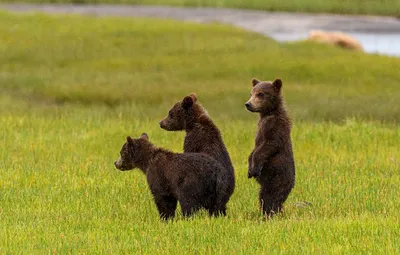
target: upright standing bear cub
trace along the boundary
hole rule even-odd
[[[282,210],[282,206],[295,184],[295,169],[290,132],[291,132],[291,123],[286,111],[284,104],[281,90],[282,86],[282,82],[279,78],[272,82],[263,82],[253,78],[252,82],[253,86],[251,93],[251,97],[245,105],[250,112],[255,112],[259,113],[258,130],[255,141],[255,147],[249,157],[248,178],[254,177],[261,185],[259,196],[260,203],[264,214],[269,217]]]
[[[223,167],[219,181],[226,189],[222,191],[224,195],[219,203],[223,204],[228,202],[234,190],[235,182],[234,169],[229,155],[219,130],[202,106],[198,102],[195,93],[185,97],[182,101],[177,103],[170,109],[167,117],[160,122],[160,127],[169,131],[178,131],[185,130],[186,134],[184,142],[184,153],[203,153],[209,155],[220,163]],[[221,213],[226,214],[226,208]]]
[[[116,168],[123,171],[137,168],[141,169],[146,176],[148,184],[154,198],[161,219],[168,219],[174,217],[178,200],[180,204],[184,216],[189,216],[200,208],[204,208],[209,211],[210,216],[217,216],[221,214],[227,203],[218,203],[224,195],[221,191],[225,189],[224,184],[217,182],[221,177],[222,167],[219,163],[208,155],[197,153],[174,153],[164,149],[156,147],[149,142],[147,134],[143,133],[139,139],[134,139],[128,137],[120,152],[120,158],[114,163]]]

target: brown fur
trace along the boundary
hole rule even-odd
[[[272,82],[261,82],[256,79],[252,79],[253,87],[251,94],[251,98],[245,105],[248,110],[252,112],[258,112],[260,116],[258,123],[258,130],[255,141],[255,147],[249,157],[249,161],[248,178],[254,177],[261,186],[259,197],[260,203],[264,214],[270,216],[282,210],[282,206],[295,184],[295,169],[290,132],[291,132],[291,123],[283,103],[283,99],[281,91],[282,82],[279,78]]]
[[[123,146],[121,150],[119,159],[114,163],[117,169],[124,171],[139,168],[146,176],[148,184],[154,198],[161,219],[168,219],[174,217],[178,200],[184,216],[189,216],[199,209],[204,208],[209,211],[210,216],[214,215],[217,216],[221,214],[225,215],[225,204],[218,204],[221,195],[219,183],[220,173],[223,167],[215,160],[208,155],[197,153],[174,153],[164,149],[158,148],[150,143],[145,133],[138,139],[133,139],[127,136],[127,141]]]
[[[308,40],[338,46],[347,49],[355,50],[359,51],[363,51],[363,49],[360,43],[360,42],[350,35],[339,32],[333,32],[319,31],[315,30],[317,31],[311,31],[308,36]]]
[[[184,153],[204,153],[214,158],[223,166],[222,173],[223,177],[219,180],[221,185],[225,190],[225,195],[220,203],[227,203],[229,200],[234,190],[235,182],[234,169],[228,152],[224,143],[220,132],[217,126],[213,122],[204,109],[198,102],[195,93],[185,97],[182,101],[177,103],[170,109],[167,117],[160,121],[161,128],[170,131],[178,131],[185,130],[186,134],[184,142]]]

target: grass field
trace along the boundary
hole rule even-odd
[[[362,54],[309,43],[279,44],[267,38],[222,25],[205,25],[141,19],[100,18],[71,16],[15,15],[0,12],[0,125],[2,145],[0,151],[0,254],[137,254],[176,254],[355,253],[399,253],[398,237],[400,233],[399,219],[400,151],[400,95],[398,66],[400,59]],[[237,187],[229,205],[227,218],[209,219],[203,211],[190,220],[183,220],[179,213],[177,219],[168,223],[160,222],[144,177],[139,171],[119,172],[112,165],[127,135],[137,136],[146,131],[155,144],[177,151],[182,151],[183,133],[170,133],[159,129],[158,124],[172,104],[190,92],[195,92],[221,130],[236,169]],[[297,184],[288,200],[283,214],[267,222],[258,211],[256,182],[247,179],[247,156],[252,148],[257,116],[245,111],[244,103],[248,98],[252,76],[269,80],[282,77],[286,101],[294,120],[293,139],[297,171]],[[302,201],[310,202],[312,206],[300,207]]]
[[[232,8],[255,9],[269,11],[302,12],[321,13],[358,14],[383,15],[400,16],[400,1],[396,0],[288,0],[284,1],[278,0],[0,0],[0,2],[13,3],[17,2],[40,3],[90,3],[125,4],[148,5],[161,5],[180,6],[203,7],[219,7]]]

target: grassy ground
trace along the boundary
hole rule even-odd
[[[288,0],[284,1],[278,0],[1,0],[0,2],[9,2],[54,3],[97,3],[120,4],[160,5],[183,6],[206,7],[221,7],[232,8],[255,9],[269,11],[305,12],[318,13],[362,14],[383,15],[400,16],[400,1],[396,0],[309,0]]]
[[[400,74],[396,68],[400,63],[400,59],[360,54],[307,43],[283,44],[226,26],[187,24],[165,21],[78,17],[18,16],[2,13],[0,19],[0,123],[2,145],[0,151],[0,254],[88,253],[205,254],[306,253],[400,253],[396,238],[400,235],[398,198],[400,179],[399,159],[400,127],[399,84]],[[184,133],[169,133],[160,129],[157,124],[174,102],[190,92],[195,92],[221,129],[236,169],[237,186],[226,218],[209,219],[203,211],[191,220],[184,220],[180,217],[168,224],[160,222],[143,175],[139,171],[117,172],[112,165],[127,135],[137,136],[145,130],[155,144],[180,152]],[[270,80],[278,76],[283,79],[285,96],[294,120],[293,138],[297,171],[297,185],[286,204],[286,212],[270,221],[264,220],[257,207],[257,183],[247,179],[246,157],[252,148],[257,116],[245,111],[243,104],[247,100],[252,76]],[[311,202],[312,206],[302,207],[296,204],[303,201]]]

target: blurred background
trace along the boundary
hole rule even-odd
[[[272,80],[279,76],[285,81],[288,103],[297,120],[342,120],[348,117],[394,121],[399,115],[398,73],[400,46],[400,22],[397,18],[400,2],[392,0],[372,1],[364,0],[352,1],[322,0],[304,1],[244,1],[240,0],[222,1],[147,1],[83,2],[4,2],[1,6],[2,10],[23,13],[44,13],[53,14],[51,18],[43,16],[15,16],[4,13],[2,26],[3,42],[2,47],[3,55],[2,89],[19,98],[31,95],[58,103],[78,102],[84,104],[98,103],[113,106],[133,103],[163,109],[174,100],[180,99],[187,93],[201,91],[200,98],[210,98],[211,109],[218,107],[218,114],[222,116],[248,116],[242,109],[242,102],[246,100],[246,85],[253,76],[266,80]],[[21,64],[26,72],[13,73]],[[195,23],[214,23],[214,26],[202,26]],[[66,14],[84,14],[72,18]],[[171,20],[182,20],[189,23],[178,23]],[[24,85],[27,81],[31,84],[28,90]]]

